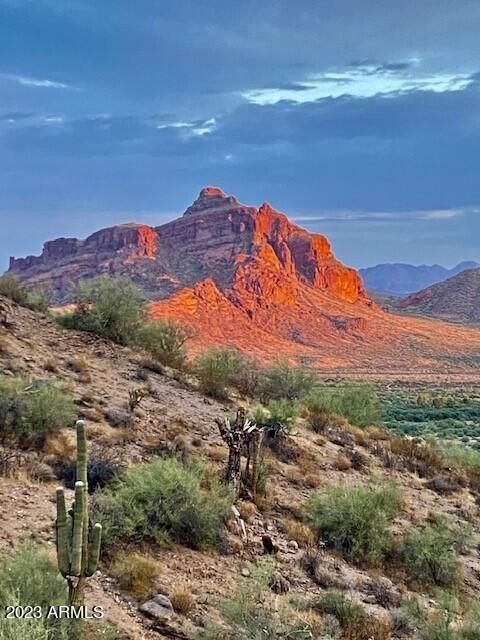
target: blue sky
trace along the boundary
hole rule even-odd
[[[40,252],[43,241],[60,236],[84,236],[101,227],[133,219],[157,225],[182,213],[203,185],[216,184],[249,205],[267,201],[311,229],[328,234],[340,258],[358,267],[388,261],[453,264],[463,259],[480,259],[480,3],[476,0],[335,0],[237,0],[0,0],[0,268],[7,265],[8,256]]]

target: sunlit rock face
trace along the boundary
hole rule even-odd
[[[224,193],[220,188],[211,186],[202,189],[198,197],[180,218],[156,228],[133,223],[116,226],[98,231],[84,240],[61,238],[45,243],[42,255],[10,260],[10,271],[24,282],[48,285],[59,300],[65,297],[68,286],[81,279],[103,274],[130,274],[152,299],[161,299],[186,286],[192,286],[209,277],[239,305],[288,304],[295,300],[299,284],[308,285],[351,303],[368,301],[362,282],[356,271],[345,266],[335,258],[328,241],[324,236],[310,233],[289,221],[286,216],[265,203],[258,208],[241,204],[235,197]]]

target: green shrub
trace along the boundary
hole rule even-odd
[[[438,517],[430,523],[415,527],[411,527],[406,534],[402,550],[402,556],[404,564],[410,576],[419,583],[448,587],[452,587],[457,583],[460,576],[460,566],[457,555],[467,550],[471,543],[472,534],[469,526],[451,523],[445,517]]]
[[[224,399],[228,396],[226,387],[230,385],[234,377],[241,362],[241,356],[236,350],[228,348],[211,348],[197,358],[194,366],[197,377],[198,376],[201,388],[203,392],[219,399]]]
[[[264,370],[259,383],[258,395],[263,404],[267,404],[271,400],[286,399],[292,401],[302,398],[311,392],[317,381],[315,375],[308,370],[302,367],[293,367],[287,362],[281,362],[274,367]]]
[[[312,430],[317,433],[321,433],[331,426],[337,424],[339,420],[338,416],[334,412],[333,394],[324,390],[319,390],[309,394],[303,401],[306,411],[306,418],[309,425]]]
[[[52,301],[51,293],[46,289],[33,289],[28,291],[25,304],[31,309],[37,311],[45,313],[48,311]]]
[[[0,554],[0,606],[3,618],[5,614],[5,607],[11,605],[21,606],[34,605],[40,606],[45,614],[51,605],[65,605],[67,600],[66,583],[50,560],[46,553],[34,547],[29,546],[18,549],[13,552],[4,553]],[[0,640],[69,640],[69,620],[47,620],[44,615],[38,619],[3,619],[0,623]]]
[[[66,328],[90,332],[102,337],[121,344],[129,344],[134,341],[142,320],[145,302],[133,281],[126,277],[111,278],[103,276],[81,282],[73,292],[72,299],[77,305],[77,309],[72,313],[58,316],[57,321]]]
[[[75,415],[75,409],[72,396],[50,381],[39,381],[35,383],[29,383],[23,379],[0,376],[0,438],[11,437],[17,437],[29,443],[41,443],[47,435],[52,434],[73,423]]]
[[[305,402],[309,421],[314,429],[321,430],[321,428],[332,414],[337,414],[345,418],[350,424],[361,427],[371,426],[380,423],[380,403],[374,388],[366,384],[350,384],[340,388],[318,390],[308,396]]]
[[[136,541],[147,539],[163,544],[175,542],[194,548],[202,548],[211,546],[217,543],[223,521],[229,511],[232,501],[232,496],[227,488],[218,481],[212,481],[207,484],[203,468],[196,465],[187,465],[175,458],[157,458],[153,462],[132,467],[112,486],[100,491],[96,500],[96,517],[104,526],[104,539],[107,544],[122,541]]]
[[[13,276],[9,274],[0,275],[0,295],[4,296],[21,305],[27,304],[28,290]]]
[[[185,345],[188,340],[192,337],[192,333],[169,320],[157,320],[157,321],[145,323],[138,328],[135,339],[135,343],[146,351],[155,359],[163,364],[174,368],[181,369],[185,366],[187,357]]]
[[[391,544],[390,525],[400,505],[400,493],[394,485],[389,485],[378,489],[367,486],[359,486],[350,488],[336,487],[312,495],[307,506],[307,519],[314,530],[323,538],[327,545],[340,551],[349,560],[356,563],[363,562],[377,564],[382,562]]]
[[[274,425],[281,424],[288,432],[294,424],[298,414],[298,408],[297,404],[286,399],[281,399],[279,400],[271,400],[266,407],[257,407],[254,412],[254,419],[258,424],[267,425]]]

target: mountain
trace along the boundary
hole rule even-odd
[[[404,296],[429,286],[435,283],[440,282],[465,270],[480,267],[478,263],[471,261],[463,261],[451,269],[438,265],[422,265],[418,266],[400,263],[381,264],[359,270],[367,289],[386,294]]]
[[[414,293],[398,303],[398,307],[400,310],[425,316],[429,316],[446,320],[464,323],[480,323],[480,268],[466,270],[442,282],[438,283]]]
[[[60,238],[45,244],[41,256],[10,260],[10,272],[27,284],[49,285],[59,299],[63,298],[71,284],[99,274],[127,274],[135,279],[152,299],[159,299],[209,278],[228,291],[228,296],[242,305],[242,296],[246,296],[263,305],[295,296],[294,285],[302,283],[349,302],[369,302],[361,280],[356,271],[345,266],[335,259],[328,241],[324,236],[310,233],[291,223],[284,214],[277,212],[266,202],[258,208],[245,206],[216,187],[206,187],[180,218],[156,228],[133,223],[100,230],[83,241],[73,238]]]
[[[370,299],[358,272],[337,260],[326,237],[303,230],[265,202],[258,208],[242,204],[216,187],[206,187],[181,217],[157,227],[132,223],[101,230],[84,239],[62,238],[45,243],[42,255],[10,260],[10,272],[26,284],[51,287],[59,303],[66,301],[71,284],[100,274],[131,276],[151,299],[150,312],[153,317],[169,317],[194,328],[196,337],[189,345],[194,354],[211,344],[235,346],[267,362],[284,356],[325,371],[359,372],[363,375],[428,373],[464,373],[470,370],[470,355],[480,353],[480,331],[397,316],[385,312]]]

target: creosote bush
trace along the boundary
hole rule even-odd
[[[0,439],[7,437],[16,438],[27,444],[42,444],[46,437],[73,423],[75,413],[75,409],[72,396],[60,388],[54,381],[38,381],[31,383],[23,379],[0,376]]]
[[[460,576],[460,565],[457,554],[467,551],[471,544],[472,533],[470,525],[452,523],[444,517],[436,517],[433,521],[409,529],[406,534],[402,549],[403,562],[411,578],[422,584],[446,587],[452,587],[457,583]]]
[[[95,518],[100,520],[103,526],[105,543],[110,544],[122,541],[130,542],[150,540],[160,544],[179,543],[196,549],[213,546],[218,542],[223,522],[229,512],[233,497],[228,489],[216,479],[206,477],[203,467],[196,465],[188,465],[175,458],[157,458],[153,462],[129,468],[117,482],[97,493],[95,504]]]
[[[342,552],[346,559],[356,563],[380,564],[391,546],[390,526],[400,505],[400,493],[393,484],[378,489],[370,486],[358,486],[349,488],[335,487],[312,495],[307,505],[307,521],[328,546]]]
[[[193,332],[186,329],[169,320],[157,320],[140,325],[136,333],[135,340],[135,344],[145,350],[156,360],[162,364],[178,369],[184,368],[187,360],[187,354],[185,346],[186,342],[193,337]]]
[[[74,312],[57,316],[57,321],[66,328],[90,332],[102,337],[124,345],[131,344],[134,340],[143,318],[145,302],[143,298],[133,281],[126,277],[109,278],[103,275],[94,279],[82,281],[72,293],[72,301],[78,306]]]

